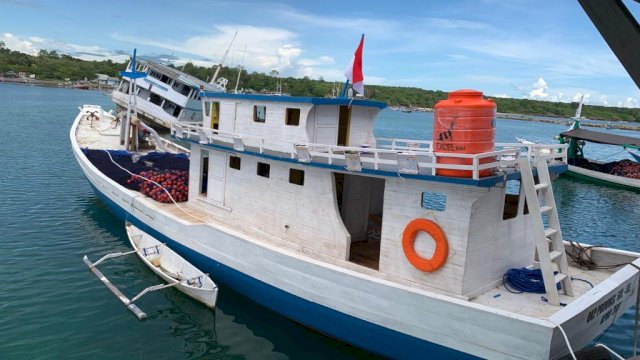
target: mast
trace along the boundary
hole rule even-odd
[[[137,117],[137,105],[135,92],[136,84],[136,79],[146,77],[147,74],[144,72],[138,72],[136,68],[136,49],[134,49],[132,58],[131,63],[131,67],[130,71],[120,71],[120,76],[129,78],[129,87],[128,91],[129,95],[125,124],[120,125],[124,127],[124,132],[121,131],[121,144],[125,143],[124,144],[126,150],[130,149],[129,148],[129,144],[131,121],[131,113],[132,107],[135,114]],[[124,135],[124,139],[122,138]]]
[[[240,78],[243,67],[244,62],[244,58],[246,51],[246,46],[247,48],[246,44],[243,53],[242,61],[238,71],[238,74],[236,83],[234,91],[234,93],[238,93],[238,89],[239,83]]]
[[[582,95],[580,99],[580,101],[574,117],[576,119],[580,119],[581,117],[581,111],[582,111],[584,95]]]
[[[236,31],[233,38],[232,39],[230,44],[222,58],[220,63],[217,67],[215,72],[210,82],[209,83],[213,85],[214,84],[216,80],[220,70],[224,63],[231,47],[237,35],[238,31]]]

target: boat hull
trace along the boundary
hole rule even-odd
[[[262,305],[291,319],[330,336],[381,355],[393,358],[440,358],[545,359],[559,357],[569,352],[556,325],[566,325],[568,320],[558,323],[511,313],[471,302],[398,284],[316,260],[309,256],[285,250],[222,225],[204,224],[189,224],[163,211],[138,193],[124,188],[102,174],[87,160],[75,143],[73,127],[72,139],[74,153],[82,169],[98,197],[121,219],[130,222],[160,241],[165,243],[195,266]],[[585,334],[589,341],[606,329],[607,324],[592,322],[585,326],[567,329],[572,346],[576,349],[588,345],[575,334]],[[596,291],[588,303],[572,304],[566,307],[574,314],[582,314],[612,293]],[[620,284],[637,279],[636,272],[630,270],[621,275]],[[612,319],[621,316],[633,294],[626,294],[620,311]]]
[[[613,175],[600,172],[579,167],[573,165],[569,165],[569,170],[564,174],[571,176],[606,185],[618,187],[633,190],[640,191],[640,180]]]

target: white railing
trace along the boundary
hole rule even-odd
[[[137,96],[136,101],[137,111],[144,114],[148,117],[153,118],[163,126],[169,127],[172,122],[177,120],[176,118],[169,114],[165,111],[158,105],[154,104],[147,100],[142,99]],[[117,102],[121,102],[118,104],[126,108],[128,103],[129,95],[119,91],[114,91],[112,95],[112,99]]]
[[[474,154],[432,152],[432,141],[420,140],[377,138],[376,141],[389,143],[374,148],[331,145],[270,138],[212,129],[190,124],[172,124],[171,133],[179,139],[185,138],[198,141],[202,144],[209,144],[231,146],[237,151],[243,151],[247,148],[254,149],[260,153],[267,151],[274,154],[281,154],[304,163],[312,162],[324,164],[344,166],[351,171],[360,171],[364,169],[388,171],[403,174],[420,174],[435,175],[438,169],[461,170],[471,171],[472,179],[479,180],[481,170],[493,169],[493,173],[504,173],[510,169],[516,171],[521,156],[526,156],[532,161],[542,156],[550,163],[567,163],[567,144],[542,145],[538,144],[506,143],[496,143],[496,150],[484,153]],[[460,158],[460,164],[446,164],[437,162],[439,158]],[[490,159],[485,164],[482,159]]]

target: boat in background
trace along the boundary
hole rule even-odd
[[[199,92],[203,90],[207,91],[222,92],[226,91],[227,79],[221,77],[211,84],[190,75],[186,74],[179,70],[150,60],[139,60],[134,70],[130,61],[127,67],[126,72],[137,71],[148,75],[136,83],[135,101],[139,117],[150,124],[168,129],[175,123],[201,122],[203,118]],[[129,91],[130,81],[123,77],[121,83],[112,92],[112,99],[118,108],[117,114],[124,114],[129,104]]]
[[[568,162],[569,168],[566,174],[572,176],[581,178],[606,185],[612,185],[629,189],[640,191],[640,164],[629,159],[610,162],[606,163],[591,159],[585,158],[583,148],[587,142],[619,146],[624,148],[636,148],[640,147],[640,138],[606,133],[584,129],[580,127],[580,121],[576,120],[567,131],[561,133],[559,137],[561,143],[569,145],[568,152]],[[635,155],[628,149],[626,150],[632,155]]]

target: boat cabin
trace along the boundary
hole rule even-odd
[[[535,246],[534,234],[529,230],[532,221],[520,182],[520,172],[515,170],[523,144],[501,144],[491,153],[468,155],[471,165],[439,164],[436,159],[442,154],[432,151],[432,141],[400,139],[375,139],[373,131],[376,116],[385,107],[385,103],[353,98],[317,98],[201,92],[204,119],[200,125],[174,124],[171,135],[191,143],[189,179],[189,201],[215,215],[222,223],[235,224],[249,234],[288,250],[320,259],[327,259],[357,271],[376,272],[382,277],[408,285],[469,299],[501,283],[506,269],[530,266],[534,260]],[[564,171],[565,145],[557,145],[561,152],[551,151],[550,173]],[[437,168],[468,169],[474,174],[470,178],[437,176]],[[442,262],[434,269],[426,270],[415,264],[416,258]],[[415,219],[427,219],[441,230],[433,232],[422,229]],[[481,169],[491,169],[492,176],[480,177]],[[492,162],[479,161],[489,157]]]
[[[148,60],[138,60],[135,71],[146,72],[147,76],[137,80],[135,92],[138,114],[149,122],[163,127],[170,128],[172,122],[202,122],[202,113],[199,94],[200,90],[217,91],[223,91],[226,84],[226,78],[221,83],[209,84],[174,68]],[[114,102],[122,109],[126,109],[129,99],[129,80],[124,77],[118,87],[113,90],[112,97]],[[131,71],[131,63],[129,63],[126,71]]]

